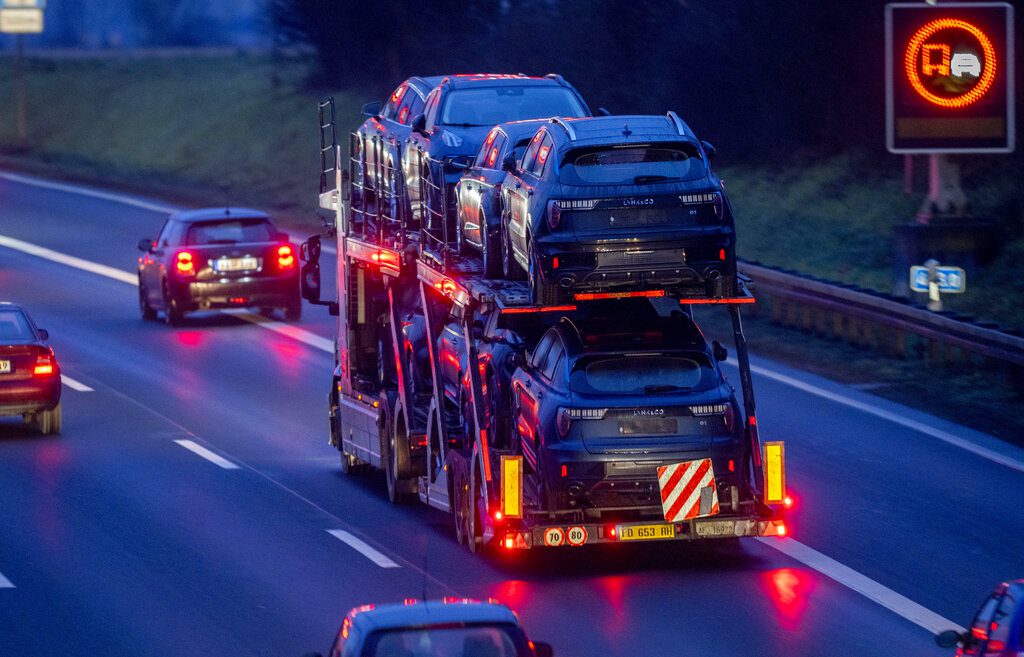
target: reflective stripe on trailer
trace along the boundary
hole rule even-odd
[[[664,517],[667,522],[675,522],[719,514],[717,491],[711,459],[707,458],[693,461],[689,461],[658,467],[658,473]]]

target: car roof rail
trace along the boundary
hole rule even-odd
[[[670,123],[676,130],[680,136],[686,136],[686,128],[679,116],[673,111],[668,111],[666,115]]]
[[[564,86],[568,86],[568,84],[562,75],[555,73],[549,73],[544,76],[545,78],[554,80],[560,84]]]
[[[576,141],[576,133],[573,127],[560,117],[556,117],[549,118],[549,123],[556,124],[560,125],[566,132],[568,136],[570,141]]]

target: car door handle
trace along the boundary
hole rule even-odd
[[[533,387],[531,381],[527,379],[524,383],[527,388]]]
[[[515,186],[516,189],[518,189],[522,187],[522,183],[517,181],[514,186]]]
[[[534,195],[534,191],[533,189],[529,189],[527,193],[529,197]]]
[[[544,395],[542,391],[538,391],[536,395],[536,397],[538,400],[543,399]]]

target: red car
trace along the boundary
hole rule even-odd
[[[163,311],[166,323],[173,326],[181,323],[186,312],[222,308],[255,307],[268,316],[275,308],[283,309],[286,321],[297,321],[301,318],[302,304],[299,288],[298,254],[285,233],[279,232],[265,213],[245,208],[217,208],[177,212],[169,217],[156,240],[142,239],[138,247],[145,253],[139,259],[138,275],[140,312],[144,319],[156,319],[158,309]]]
[[[38,328],[21,306],[6,302],[0,302],[0,416],[22,416],[26,423],[32,424],[43,434],[60,434],[62,421],[61,404],[61,381],[60,368],[52,348],[47,345],[48,332]]]

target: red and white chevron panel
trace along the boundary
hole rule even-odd
[[[675,522],[719,514],[719,506],[717,491],[711,459],[706,458],[658,467],[658,475],[664,516],[667,522]]]

